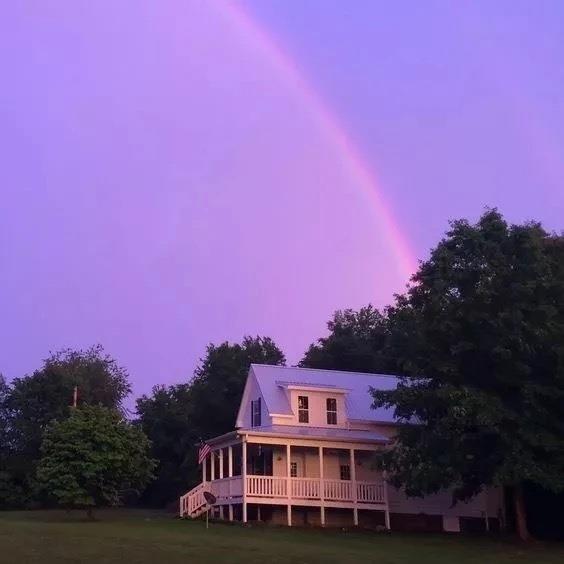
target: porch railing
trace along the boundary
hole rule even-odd
[[[324,500],[330,502],[356,502],[360,504],[387,504],[385,482],[366,482],[312,478],[289,478],[278,476],[246,475],[246,496],[258,498],[290,498],[294,500]],[[194,516],[205,510],[206,502],[203,491],[210,491],[215,495],[219,502],[230,503],[243,497],[243,480],[241,476],[234,476],[201,483],[186,494],[180,498],[180,516]],[[288,483],[290,487],[290,496],[288,496]]]
[[[354,493],[356,493],[356,500],[360,503],[386,503],[385,482],[373,482],[336,480],[313,478],[290,478],[275,476],[249,475],[246,478],[246,494],[253,497],[288,498],[288,483],[290,483],[291,499],[321,500],[323,491],[323,499],[330,501],[355,501]]]
[[[240,497],[243,495],[242,484],[242,480],[240,476],[235,476],[215,480],[210,483],[210,491],[218,498],[227,498]]]
[[[247,495],[259,497],[287,497],[287,479],[283,477],[252,475],[247,475]]]

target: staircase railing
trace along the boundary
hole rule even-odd
[[[209,486],[207,482],[202,482],[180,498],[180,504],[179,513],[181,517],[191,516],[204,506],[206,503],[203,493]]]

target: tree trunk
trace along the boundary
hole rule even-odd
[[[522,484],[517,484],[514,489],[514,500],[515,518],[516,528],[518,535],[521,540],[526,542],[531,540],[531,536],[528,529],[527,524],[526,510],[524,498],[523,488]]]

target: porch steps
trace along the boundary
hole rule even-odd
[[[196,518],[206,512],[206,501],[203,494],[209,487],[209,482],[202,482],[185,494],[180,499],[180,504],[179,513],[181,518]]]

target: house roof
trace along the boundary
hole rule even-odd
[[[387,422],[391,423],[395,421],[393,409],[382,408],[372,409],[372,397],[370,393],[370,387],[381,390],[389,390],[397,388],[398,377],[388,375],[302,368],[270,365],[252,364],[251,368],[254,374],[268,410],[270,414],[292,415],[292,411],[284,388],[290,383],[297,385],[345,389],[345,400],[348,418],[352,420],[363,420],[373,422]]]
[[[296,438],[300,437],[321,439],[322,440],[334,440],[387,443],[389,439],[383,435],[372,431],[358,430],[354,430],[339,428],[326,428],[299,426],[280,425],[267,426],[248,428],[238,430],[239,434],[246,433],[257,435],[273,436],[275,437],[280,436]]]

